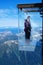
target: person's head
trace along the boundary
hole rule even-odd
[[[27,21],[31,22],[30,21],[30,16],[28,16],[27,19]]]
[[[27,22],[27,19],[25,19],[25,22]]]

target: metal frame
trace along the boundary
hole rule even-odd
[[[21,10],[25,9],[24,13],[25,12],[40,12],[40,13],[42,16],[43,18],[43,3],[35,3],[31,4],[17,4],[17,8]],[[32,8],[37,8],[39,9],[33,10],[32,9]],[[31,9],[31,10],[26,10],[27,8],[31,8]]]
[[[32,3],[34,4],[18,4],[17,7],[21,9],[22,8],[42,8],[43,7],[43,3],[34,3],[36,4]]]

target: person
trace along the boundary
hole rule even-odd
[[[30,20],[30,16],[28,16],[26,20],[25,18],[24,26],[25,36],[26,39],[30,39],[31,31],[31,27]]]

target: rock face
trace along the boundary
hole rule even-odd
[[[41,44],[40,46],[36,46],[36,48],[34,52],[29,52],[31,51],[27,52],[29,51],[19,51],[18,46],[17,42],[16,44],[14,40],[13,41],[11,40],[12,41],[7,41],[2,44],[0,44],[0,65],[10,65],[8,64],[13,65],[28,65],[26,64],[35,65],[41,65],[42,63],[42,58],[41,54],[42,56],[41,51]]]
[[[4,32],[0,32],[0,65],[42,65],[42,56],[41,52],[42,48],[41,43],[42,42],[38,41],[34,52],[28,51],[30,52],[26,51],[19,51],[19,48],[18,43],[19,45],[18,40],[18,36],[14,34],[10,31],[6,31]]]
[[[9,31],[4,31],[6,32],[0,32],[0,65],[10,65],[8,64],[12,65],[16,64],[15,65],[19,64],[19,57],[18,44],[18,37],[16,35]]]
[[[15,44],[15,42],[10,42],[12,41],[9,42],[8,40],[7,42],[0,45],[0,65],[10,65],[8,64],[13,65],[15,65],[13,64],[17,65],[19,61],[19,53],[18,48],[18,44]]]

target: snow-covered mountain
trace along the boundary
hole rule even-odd
[[[1,31],[0,31],[0,65],[41,65],[41,46],[40,47],[38,46],[38,47],[37,46],[34,52],[19,51],[19,49],[18,48],[19,46],[18,45],[19,43],[18,43],[18,37],[24,36],[24,32],[21,32],[18,34],[18,32],[16,31],[17,29],[15,29],[15,31],[14,31],[14,27],[13,30],[12,29],[9,30],[7,27],[7,30],[5,29],[3,30],[1,29]],[[39,36],[39,32],[35,30],[35,32],[34,32],[34,29],[32,33],[34,33],[35,34],[35,38],[39,38],[40,36]],[[15,33],[11,32],[14,31]],[[38,42],[38,44],[40,43]],[[37,33],[36,32],[37,32]],[[16,34],[15,34],[16,33]],[[38,34],[37,33],[38,33]]]
[[[19,56],[18,43],[18,37],[15,35],[17,34],[15,34],[10,31],[3,31],[5,32],[0,32],[0,65],[10,65],[8,64],[13,65],[15,65],[13,64],[17,65],[19,61]]]

